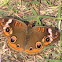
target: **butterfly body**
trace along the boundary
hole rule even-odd
[[[31,54],[31,53],[35,53],[34,54],[39,52],[41,50],[46,46],[52,43],[53,42],[58,41],[56,40],[60,40],[59,39],[60,34],[58,30],[57,31],[54,27],[40,26],[36,26],[32,27],[29,23],[27,26],[24,22],[10,18],[0,18],[0,24],[3,28],[3,31],[6,36],[8,36],[8,43],[9,47],[10,47],[15,50],[20,51],[24,51]]]

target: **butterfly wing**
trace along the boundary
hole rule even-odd
[[[0,26],[2,26],[4,34],[7,36],[8,36],[8,43],[9,47],[10,47],[15,50],[19,51],[23,51],[24,50],[26,52],[32,54],[30,53],[35,53],[33,54],[37,53],[45,47],[43,46],[45,46],[52,43],[53,42],[58,41],[60,38],[60,33],[57,31],[59,30],[57,30],[53,27],[38,26],[36,26],[32,27],[28,22],[28,26],[23,22],[21,21],[10,18],[11,19],[7,18],[0,18]]]
[[[21,21],[9,18],[1,18],[0,20],[1,20],[0,24],[1,22],[1,26],[3,26],[3,31],[6,36],[8,36],[8,43],[9,47],[10,47],[15,50],[20,51],[22,51],[25,46],[23,44],[27,42],[25,42],[26,38],[27,30],[27,25]],[[4,21],[4,25],[3,23]]]
[[[27,41],[28,41],[28,42],[25,48],[25,50],[26,52],[32,54],[30,53],[35,53],[33,54],[37,53],[44,48],[44,46],[48,45],[49,44],[54,41],[56,41],[56,38],[58,41],[59,37],[59,32],[51,27],[37,26],[33,27],[31,30],[30,28],[29,37]],[[56,35],[56,33],[57,33],[57,34]],[[55,36],[55,37],[54,38],[54,36]]]

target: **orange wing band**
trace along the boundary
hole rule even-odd
[[[19,27],[21,27],[21,23],[19,23]]]
[[[45,31],[43,27],[42,30],[43,33]]]
[[[40,31],[40,27],[39,26],[38,31]]]
[[[15,25],[16,26],[18,22],[16,20]]]

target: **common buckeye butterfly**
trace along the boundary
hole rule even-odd
[[[54,27],[40,26],[32,26],[28,23],[27,25],[26,23],[21,21],[22,20],[18,20],[10,18],[0,18],[0,25],[2,26],[4,34],[8,37],[8,46],[17,51],[24,51],[31,54],[31,53],[35,54],[33,53],[37,53],[41,50],[46,46],[52,43],[53,42],[57,41],[58,39],[59,41],[60,35],[59,31],[54,28]]]

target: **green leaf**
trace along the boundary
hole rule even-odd
[[[52,5],[53,7],[53,5],[50,0],[49,1],[45,0],[43,0],[47,3],[45,4]]]
[[[60,21],[61,15],[61,5],[59,5],[58,10],[58,20],[57,25],[60,31],[60,49],[61,47],[62,36],[61,33],[62,35],[61,30],[61,19]]]
[[[1,6],[3,6],[9,2],[11,0],[3,0],[5,1],[1,4],[0,5]]]
[[[17,8],[13,8],[13,10],[16,14],[18,11],[18,9]]]
[[[8,4],[10,5],[7,5],[9,11],[10,9],[11,11],[12,5]]]
[[[3,15],[4,13],[4,11],[0,11],[0,15]]]
[[[61,16],[61,5],[59,5],[58,10],[58,18],[62,17]]]
[[[31,1],[31,3],[38,4],[40,2],[36,1]]]
[[[57,19],[62,20],[62,18],[59,18],[46,15],[39,15],[39,18],[46,18]],[[31,16],[27,17],[23,19],[24,21],[27,20],[28,20],[28,21],[33,19],[37,19],[38,16]]]
[[[57,62],[62,62],[62,60],[55,60],[51,59],[53,60],[49,59],[45,59],[45,60]]]
[[[31,8],[34,15],[36,16],[37,15],[36,11],[32,8]]]
[[[37,19],[36,25],[41,25],[40,18],[38,16]]]

